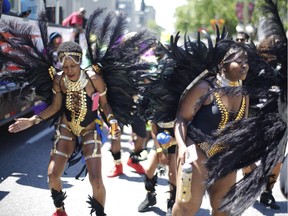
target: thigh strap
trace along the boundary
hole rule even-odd
[[[61,139],[69,141],[73,141],[74,140],[73,137],[65,136],[66,135],[61,135],[59,128],[60,127],[67,129],[69,131],[71,131],[69,127],[66,127],[68,126],[64,124],[60,124],[56,130],[54,145],[54,146],[51,152],[54,154],[60,155],[67,158],[71,157],[67,154],[58,150],[57,149],[57,144],[60,138]]]
[[[94,144],[94,148],[92,154],[87,156],[85,156],[85,161],[89,159],[94,158],[101,157],[101,154],[97,154],[98,148],[99,143],[101,147],[102,142],[96,138],[98,138],[98,135],[96,130],[90,130],[83,133],[82,138],[83,138],[87,135],[93,132],[94,137],[93,138],[95,139],[91,140],[88,140],[83,142],[83,146],[84,145]]]

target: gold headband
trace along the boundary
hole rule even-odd
[[[71,56],[77,56],[81,58],[82,56],[82,54],[81,53],[73,52],[63,52],[59,54],[59,58]]]
[[[225,55],[222,61],[222,63],[229,63],[233,61],[243,54],[244,52],[245,54],[247,53],[240,48],[230,48],[226,54]],[[229,60],[226,59],[228,58],[232,55],[234,54],[236,55],[231,59]]]

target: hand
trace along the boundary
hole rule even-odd
[[[32,126],[33,124],[33,120],[32,122],[30,118],[20,118],[18,119],[19,118],[15,119],[16,122],[9,126],[8,131],[11,133],[16,133],[20,131],[24,130]]]
[[[185,163],[185,159],[186,159],[188,152],[187,147],[186,145],[182,145],[180,146],[179,144],[178,153],[178,157],[180,161],[181,164],[183,165]]]
[[[159,152],[161,153],[157,153],[158,159],[160,164],[163,164],[168,165],[169,159],[168,161],[167,155],[163,152]]]
[[[121,136],[121,130],[119,126],[118,126],[116,130],[114,132],[114,137],[113,135],[112,139],[120,140]],[[109,131],[109,132],[112,136],[111,130],[112,130],[110,126]]]

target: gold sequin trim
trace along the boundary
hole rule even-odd
[[[84,70],[81,70],[79,78],[76,82],[72,81],[71,81],[66,75],[63,79],[65,86],[69,92],[75,91],[79,91],[85,88],[88,83],[88,80],[84,72],[82,71]]]
[[[69,126],[74,134],[78,136],[79,136],[84,127],[80,126],[80,124],[84,119],[87,112],[86,93],[84,90],[84,89],[81,90],[77,92],[73,91],[67,91],[66,96],[66,107],[70,112],[71,110],[71,122],[68,122]]]
[[[49,66],[48,72],[49,70],[49,74],[52,80],[53,80],[56,74],[56,70],[52,65],[50,68]]]
[[[168,142],[168,144],[161,144],[161,148],[165,150],[172,146],[177,145],[177,141],[172,141],[174,142]]]
[[[208,157],[210,157],[222,151],[226,148],[224,145],[220,144],[216,144],[211,147],[207,142],[202,142],[197,144],[200,148],[200,149],[204,151]]]

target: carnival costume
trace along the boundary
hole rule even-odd
[[[248,63],[251,67],[243,86],[240,82],[230,83],[220,77],[216,72],[222,68],[217,68],[229,53],[237,55],[238,49],[233,48],[234,41],[226,39],[225,30],[221,36],[217,27],[217,31],[215,47],[208,34],[204,32],[208,42],[208,47],[201,41],[199,32],[197,41],[191,41],[188,37],[184,36],[184,47],[176,46],[179,38],[179,32],[175,37],[171,36],[170,45],[170,50],[166,50],[168,58],[158,65],[158,70],[154,73],[142,75],[150,79],[150,83],[140,87],[143,97],[142,103],[145,110],[140,110],[146,117],[154,122],[167,122],[175,119],[177,107],[182,95],[198,81],[204,78],[210,85],[210,90],[197,104],[201,107],[187,128],[187,136],[193,140],[207,155],[206,166],[208,170],[208,176],[206,184],[208,188],[217,180],[236,170],[240,169],[260,160],[261,164],[251,173],[236,183],[226,195],[222,203],[221,210],[233,215],[241,215],[246,208],[253,204],[267,182],[267,176],[277,161],[278,145],[284,134],[286,125],[278,113],[259,114],[256,116],[244,119],[245,94],[259,99],[271,94],[269,90],[273,85],[282,87],[287,74],[281,74],[280,84],[274,78],[274,70],[257,53],[254,45],[238,45],[248,54]],[[225,95],[242,95],[242,103],[237,113],[228,113],[222,103],[220,96]],[[215,97],[211,105],[201,105],[211,94]],[[211,81],[216,79],[219,86],[215,88]],[[211,119],[215,119],[215,124],[211,126]]]
[[[229,172],[243,167],[259,160],[261,161],[259,166],[249,174],[244,176],[242,180],[236,184],[226,196],[222,204],[222,209],[229,212],[234,215],[239,215],[253,203],[263,190],[269,181],[271,171],[279,160],[281,154],[281,145],[286,145],[287,141],[287,118],[285,117],[287,114],[287,40],[284,28],[278,13],[277,3],[276,5],[273,0],[266,0],[262,8],[264,14],[266,18],[263,26],[266,38],[272,35],[277,35],[279,41],[271,46],[269,50],[264,51],[261,55],[265,53],[276,56],[276,64],[269,63],[268,67],[260,67],[257,73],[248,74],[247,78],[244,83],[249,94],[259,99],[263,98],[267,98],[267,102],[263,105],[261,109],[252,116],[229,126],[220,133],[215,143],[229,143],[229,150],[216,156],[209,159],[207,165],[210,171],[208,180],[208,184],[224,176]],[[252,70],[262,64],[250,64]],[[277,100],[279,105],[275,108],[272,104],[277,104]],[[279,89],[275,94],[275,85]],[[217,161],[216,165],[213,161]]]
[[[120,121],[123,125],[132,124],[136,118],[133,116],[137,109],[137,105],[132,96],[139,94],[135,85],[138,79],[133,76],[139,69],[140,71],[149,69],[150,64],[140,62],[141,55],[143,54],[155,44],[155,37],[145,30],[142,30],[138,32],[124,33],[126,22],[126,18],[123,16],[119,16],[115,17],[114,12],[103,11],[103,9],[98,9],[91,15],[92,19],[90,23],[88,19],[85,35],[86,34],[88,49],[88,55],[94,70],[101,73],[107,86],[107,98],[109,103],[113,110],[116,119]],[[138,158],[141,152],[131,152],[127,164],[136,170],[138,173],[143,174],[145,169],[139,164]],[[121,168],[121,152],[112,153],[116,167]],[[109,126],[109,119],[102,118]]]
[[[32,87],[36,89],[36,94],[42,98],[46,103],[51,104],[53,94],[62,94],[64,99],[62,108],[56,116],[65,115],[68,124],[61,122],[58,126],[56,132],[54,146],[52,153],[68,158],[69,167],[81,160],[82,156],[76,157],[81,151],[81,145],[94,145],[93,153],[83,158],[86,160],[97,157],[101,157],[97,150],[101,147],[101,121],[99,118],[97,110],[92,110],[93,99],[87,93],[85,89],[89,82],[93,84],[89,74],[99,74],[102,76],[107,88],[104,92],[99,92],[99,97],[107,94],[108,103],[109,103],[117,120],[123,124],[127,124],[132,122],[136,104],[132,97],[138,91],[134,85],[134,80],[130,78],[130,74],[138,70],[147,69],[146,65],[136,63],[140,57],[155,41],[154,37],[148,31],[142,31],[127,38],[124,37],[126,28],[126,18],[122,15],[117,16],[114,12],[103,9],[96,9],[87,21],[87,26],[85,30],[86,41],[88,46],[88,57],[91,62],[91,68],[81,70],[79,79],[75,82],[70,81],[62,72],[56,74],[53,59],[53,47],[48,46],[47,24],[47,20],[44,12],[39,15],[38,24],[40,32],[40,40],[34,40],[31,34],[34,30],[33,27],[25,23],[20,23],[13,21],[7,21],[1,20],[0,25],[0,41],[9,45],[14,52],[6,53],[2,50],[0,50],[3,62],[11,61],[23,70],[21,78],[27,83],[22,90],[23,94]],[[57,144],[60,139],[69,140],[76,140],[76,145],[73,155],[68,155],[57,149]],[[59,53],[59,59],[62,64],[67,57],[72,60],[77,64],[81,64],[82,51],[76,50],[69,50],[71,51]],[[52,188],[51,191],[56,208],[64,208],[64,200],[67,194],[62,191],[58,192]],[[99,216],[105,215],[103,206],[94,198],[89,196],[89,203],[91,207],[91,216],[94,211]],[[60,77],[60,82],[63,82],[65,88],[58,92],[52,86],[52,81],[56,76]],[[93,132],[93,139],[89,140],[85,139],[81,144],[77,142],[78,135],[83,138]],[[91,130],[85,130],[85,127],[95,121],[95,129]],[[66,130],[74,136],[68,136],[62,133]],[[38,118],[34,122],[39,123],[42,119]],[[17,74],[11,74],[11,77],[17,77]],[[78,176],[85,170],[85,165]],[[106,122],[113,116],[108,116]],[[56,215],[61,214],[57,209]]]

